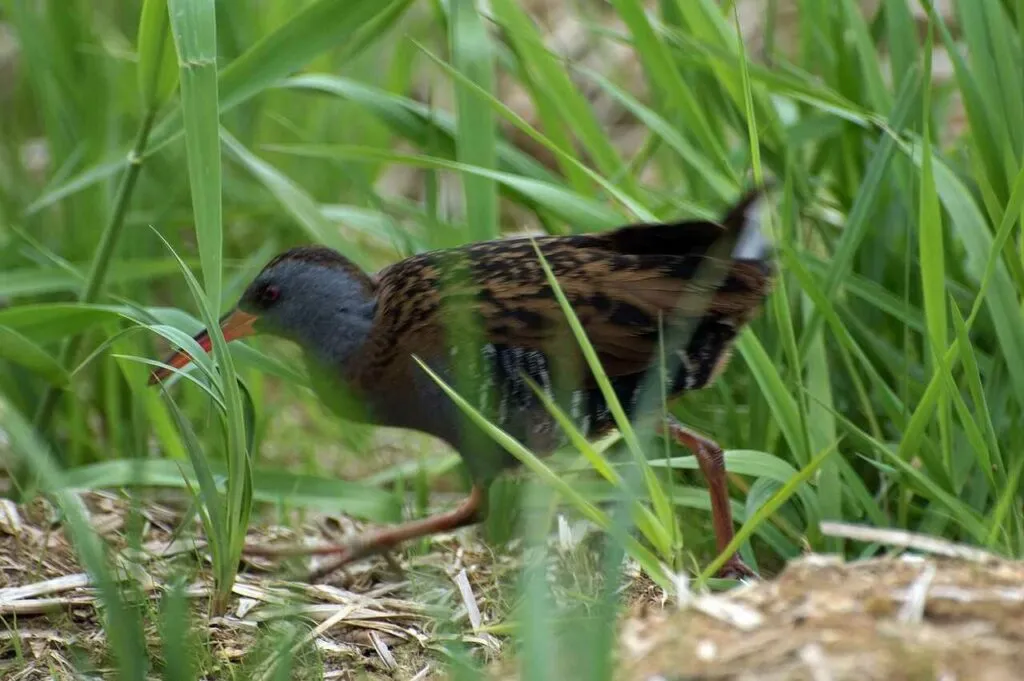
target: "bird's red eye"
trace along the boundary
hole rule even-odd
[[[280,290],[277,286],[269,285],[263,291],[261,296],[263,303],[272,303],[277,301],[280,296]]]

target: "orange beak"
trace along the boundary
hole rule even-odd
[[[254,324],[258,317],[236,309],[220,319],[220,326],[224,337],[227,342],[255,334]],[[183,350],[178,350],[165,359],[163,363],[178,369],[186,366],[192,361],[192,357]],[[207,330],[203,330],[193,338],[205,352],[209,353],[212,349],[212,340]],[[170,369],[163,367],[159,367],[152,372],[148,384],[153,385],[171,375]]]

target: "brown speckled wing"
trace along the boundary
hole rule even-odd
[[[377,374],[400,354],[415,353],[427,356],[445,349],[445,329],[468,312],[483,328],[484,343],[556,353],[559,361],[580,361],[579,352],[533,247],[539,246],[580,320],[609,376],[631,375],[647,370],[656,354],[660,324],[682,319],[692,323],[711,316],[735,328],[746,322],[770,289],[771,270],[766,260],[734,261],[728,257],[751,200],[748,196],[720,224],[696,221],[667,225],[635,225],[599,235],[505,239],[420,255],[397,263],[379,273],[379,322],[367,368]]]

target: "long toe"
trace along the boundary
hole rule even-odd
[[[721,578],[743,580],[759,580],[759,575],[743,562],[739,557],[735,555],[727,561],[723,567],[719,569],[717,576]]]
[[[312,584],[323,580],[341,568],[351,563],[356,559],[352,551],[350,551],[343,547],[339,547],[339,553],[323,564],[311,570],[307,575],[307,581]]]

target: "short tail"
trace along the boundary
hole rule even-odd
[[[690,257],[701,257],[708,255],[723,259],[733,258],[741,260],[768,260],[773,251],[771,242],[763,226],[762,216],[768,200],[768,184],[749,192],[734,204],[722,219],[717,221],[691,220],[669,223],[644,223],[625,226],[604,234],[599,237],[612,243],[612,248],[618,252],[639,255],[654,255]]]
[[[764,216],[768,202],[768,194],[772,188],[770,184],[753,190],[740,199],[724,218],[721,223],[732,233],[736,235],[731,254],[733,258],[740,260],[769,260],[773,253],[773,246],[765,225]]]

